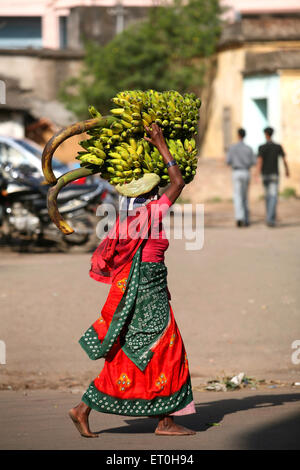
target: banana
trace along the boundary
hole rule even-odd
[[[90,153],[94,153],[97,157],[104,159],[106,158],[106,153],[102,150],[99,149],[95,147],[89,147],[88,149]]]
[[[114,122],[111,126],[111,130],[113,131],[113,135],[116,131],[118,133],[123,132],[124,129],[122,124],[117,122]]]
[[[120,165],[122,161],[121,159],[113,158],[111,159],[107,159],[107,163],[114,165]]]
[[[99,141],[101,140],[95,140],[94,143],[95,147],[99,149],[99,150],[103,150],[103,146],[101,142]]]
[[[102,116],[100,112],[98,111],[97,110],[94,106],[90,105],[88,108],[90,115],[94,118],[99,117],[97,118],[101,118]]]
[[[152,117],[147,113],[146,112],[142,112],[142,120],[144,124],[144,126],[146,122],[146,126],[149,127],[153,121]]]
[[[142,144],[139,144],[136,151],[138,156],[141,156],[143,154],[144,148]]]
[[[121,141],[121,137],[117,134],[113,135],[110,139],[112,144],[113,143],[119,142]]]
[[[137,149],[137,143],[135,139],[131,138],[130,137],[129,142],[131,147],[136,151]]]
[[[136,161],[140,158],[139,157],[136,151],[130,146],[128,146],[127,149],[130,155],[130,157],[133,158],[131,159]]]
[[[129,123],[131,123],[133,119],[132,115],[124,111],[122,115],[121,114],[121,118],[125,121]]]
[[[137,120],[139,123],[141,120],[141,114],[139,113],[135,113],[135,112],[131,115],[133,119],[133,120]]]
[[[123,108],[113,108],[115,109],[111,109],[110,113],[111,111],[111,115],[112,114],[116,116],[121,116],[125,111],[125,109]]]
[[[114,177],[110,179],[111,184],[116,185],[120,183],[120,179],[122,178],[119,177]]]
[[[102,135],[111,137],[113,135],[113,131],[111,129],[105,128],[104,128],[102,132]]]
[[[115,147],[115,150],[121,155],[122,159],[123,157],[126,161],[129,156],[130,156],[127,150],[123,145],[124,144],[120,145],[119,145]]]
[[[77,158],[82,165],[97,164],[101,169],[101,175],[112,184],[123,184],[141,177],[145,173],[157,173],[161,178],[160,186],[165,186],[170,181],[167,169],[161,155],[156,147],[144,140],[145,133],[144,126],[151,127],[153,121],[161,127],[171,154],[176,161],[186,183],[191,182],[197,171],[197,150],[194,136],[197,132],[201,101],[192,93],[181,94],[176,91],[159,92],[154,90],[141,91],[137,90],[121,91],[112,99],[113,105],[110,113],[117,118],[110,128],[101,128],[101,125],[88,131],[89,138],[79,143],[85,152],[78,152]],[[90,106],[89,111],[93,117],[100,117],[101,115],[94,106]]]
[[[131,122],[126,121],[123,119],[121,119],[120,123],[122,124],[124,128],[129,129],[133,126],[132,125]]]
[[[91,154],[87,154],[80,157],[80,161],[83,163],[88,163],[99,166],[102,166],[104,162],[104,160],[95,156]]]
[[[114,158],[115,159],[119,159],[117,160],[121,159],[120,156],[120,154],[116,152],[110,151],[109,154],[109,156]]]

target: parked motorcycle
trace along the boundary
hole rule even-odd
[[[35,245],[54,244],[60,251],[69,251],[80,245],[82,251],[89,251],[99,244],[95,230],[95,224],[98,220],[95,215],[97,206],[102,203],[116,204],[116,199],[106,182],[98,181],[91,184],[78,185],[70,185],[62,190],[58,198],[59,209],[66,219],[75,230],[72,235],[67,236],[58,231],[50,219],[46,205],[46,197],[49,185],[41,185],[43,178],[33,173],[31,167],[27,165],[20,165],[17,169],[8,164],[0,168],[0,235],[2,239],[2,244],[8,244],[19,249]]]

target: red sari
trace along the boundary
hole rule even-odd
[[[129,237],[121,239],[120,234],[123,230],[122,223],[118,220],[114,229],[118,236],[113,240],[108,237],[99,245],[92,258],[91,277],[101,282],[111,282],[112,285],[107,299],[101,311],[101,315],[82,337],[79,342],[91,359],[105,358],[105,364],[102,370],[89,386],[82,399],[90,407],[102,412],[134,416],[147,416],[165,414],[189,414],[195,412],[187,357],[182,339],[173,314],[166,282],[166,268],[163,262],[149,261],[149,249],[147,256],[147,261],[143,261],[143,248],[147,253],[146,244],[154,241],[144,240],[153,233],[153,212],[155,222],[160,221],[165,211],[160,209],[163,203],[172,205],[166,196],[162,196],[161,200],[152,202],[142,208],[143,216],[139,218],[140,237],[135,239]]]

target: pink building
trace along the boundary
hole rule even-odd
[[[110,8],[110,14],[115,16],[116,32],[122,30],[126,13],[126,9],[131,8],[143,9],[151,6],[155,6],[165,2],[165,0],[12,0],[0,3],[0,48],[21,48],[28,47],[58,49],[66,46],[67,26],[67,19],[72,8],[81,7],[103,7]],[[300,0],[221,0],[222,5],[230,7],[224,16],[230,21],[234,21],[239,14],[260,13],[300,12]]]
[[[1,2],[0,7],[0,47],[8,48],[39,47],[57,49],[65,45],[66,25],[66,19],[69,15],[71,8],[80,7],[107,7],[116,8],[116,4],[125,7],[146,7],[158,5],[160,0],[123,0],[123,2],[116,0],[12,0],[9,2]],[[121,23],[122,15],[122,8],[118,11],[111,13],[116,15],[116,19]]]

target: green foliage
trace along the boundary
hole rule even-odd
[[[195,88],[201,86],[204,72],[204,65],[199,63],[198,57],[209,57],[215,50],[220,31],[220,9],[218,0],[174,0],[171,6],[158,7],[149,9],[148,18],[132,25],[106,45],[102,46],[89,42],[85,44],[86,52],[83,69],[80,75],[66,81],[61,89],[60,98],[79,118],[86,118],[88,105],[92,103],[104,112],[109,108],[109,101],[118,91],[137,89],[146,90],[152,88],[159,91],[175,89],[182,93],[195,90]]]
[[[286,199],[292,198],[296,198],[297,196],[297,194],[295,188],[290,187],[286,187],[280,194],[280,196]]]

